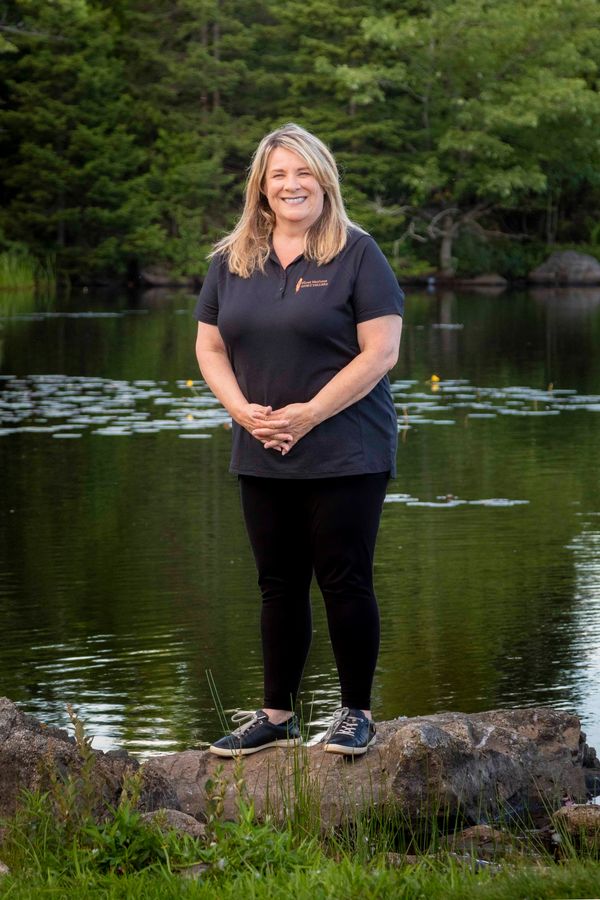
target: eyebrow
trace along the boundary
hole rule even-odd
[[[268,174],[272,174],[285,173],[286,169],[280,167],[268,170]],[[299,167],[296,167],[295,171],[306,171],[310,172],[311,171],[308,165],[304,165]]]

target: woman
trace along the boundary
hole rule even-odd
[[[237,713],[241,726],[212,745],[211,751],[223,757],[250,753],[281,743],[291,745],[301,742],[294,706],[312,634],[309,591],[313,570],[324,598],[330,634],[340,679],[342,704],[325,736],[325,750],[350,755],[364,754],[376,738],[369,703],[379,644],[379,618],[372,577],[374,547],[388,478],[395,473],[397,424],[387,373],[397,362],[404,298],[390,267],[372,238],[349,220],[342,201],[335,159],[322,141],[295,124],[287,124],[266,136],[255,151],[247,183],[243,213],[234,231],[216,244],[195,312],[199,321],[196,349],[202,376],[233,419],[233,445],[230,471],[239,476],[243,514],[257,566],[262,599],[261,626],[264,667],[264,707],[255,713]]]

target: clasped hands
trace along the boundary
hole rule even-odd
[[[298,441],[308,433],[318,422],[315,412],[310,403],[296,403],[274,410],[269,406],[262,406],[258,404],[249,403],[236,420],[251,434],[258,440],[262,442],[265,449],[273,449],[285,456]]]

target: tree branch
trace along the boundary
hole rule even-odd
[[[0,32],[7,32],[12,34],[21,35],[29,37],[38,37],[46,40],[59,41],[61,42],[66,40],[62,36],[49,34],[42,32],[26,30],[17,26],[13,26],[0,22]]]

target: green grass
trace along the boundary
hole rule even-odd
[[[265,872],[224,870],[219,879],[201,877],[193,881],[165,871],[123,875],[86,875],[41,880],[35,877],[5,878],[0,889],[3,898],[22,900],[26,898],[121,898],[129,900],[151,900],[155,898],[185,898],[269,900],[330,900],[392,898],[399,900],[437,900],[481,897],[487,900],[537,900],[541,898],[598,898],[600,894],[600,865],[590,862],[574,862],[541,870],[533,867],[504,871],[497,874],[477,873],[451,862],[424,862],[395,870],[376,864],[365,866],[350,859],[332,860],[321,854],[310,858],[311,868],[297,867],[273,868]]]
[[[19,813],[7,824],[7,833],[0,854],[13,873],[0,881],[0,895],[4,898],[46,897],[63,898],[127,898],[143,900],[181,897],[286,900],[291,897],[309,900],[356,898],[471,898],[600,898],[600,865],[595,854],[578,851],[572,846],[563,846],[564,861],[557,864],[549,854],[540,853],[537,859],[525,856],[496,860],[492,867],[480,869],[468,857],[460,861],[435,847],[435,827],[407,835],[398,818],[388,821],[378,816],[344,829],[308,833],[303,820],[281,824],[255,821],[253,806],[243,799],[244,787],[240,774],[237,822],[217,818],[222,811],[222,788],[218,775],[209,787],[211,792],[206,840],[200,841],[172,832],[163,833],[143,820],[135,808],[140,787],[139,776],[129,778],[121,803],[100,822],[89,812],[95,796],[84,788],[91,772],[90,755],[83,758],[82,775],[63,780],[56,777],[47,792],[25,792]],[[191,880],[181,877],[182,870],[201,863],[202,872]],[[402,846],[415,854],[416,862],[407,862]]]

